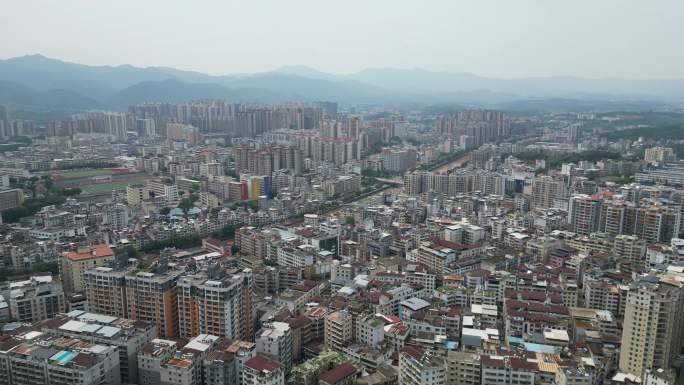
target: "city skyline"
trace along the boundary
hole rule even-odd
[[[684,43],[684,2],[497,0],[370,1],[324,2],[311,0],[87,2],[83,0],[9,0],[0,13],[0,212],[0,385],[507,385],[684,385]]]

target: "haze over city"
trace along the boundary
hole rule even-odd
[[[649,2],[608,0],[604,1],[457,1],[443,0],[420,2],[386,0],[331,2],[310,0],[304,1],[139,1],[127,0],[94,4],[88,0],[46,1],[6,1],[0,17],[0,57],[7,58],[29,54],[41,54],[63,60],[92,65],[164,66],[219,75],[270,71],[284,65],[306,65],[322,71],[343,74],[379,67],[420,68],[436,71],[467,72],[490,77],[510,78],[543,76],[614,77],[641,79],[684,79],[684,27],[681,22],[684,6],[681,1],[671,0]]]

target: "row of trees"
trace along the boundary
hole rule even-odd
[[[614,131],[603,135],[610,140],[617,140],[621,139],[636,140],[643,138],[646,140],[659,140],[663,139],[676,140],[684,140],[684,124],[669,124],[653,127],[642,127],[630,129]]]
[[[0,269],[0,283],[14,277],[20,277],[26,275],[38,273],[44,273],[49,272],[53,275],[57,275],[59,272],[59,268],[57,262],[51,262],[47,263],[41,263],[33,264],[30,269],[13,270],[5,269]]]
[[[180,249],[201,246],[202,242],[202,238],[197,234],[192,234],[188,235],[184,235],[174,236],[170,238],[163,240],[151,242],[146,243],[141,249],[144,252],[149,252],[158,251],[167,248],[178,248]]]
[[[33,215],[40,211],[43,207],[51,205],[58,205],[65,202],[65,197],[75,196],[81,194],[81,189],[77,187],[59,189],[54,186],[53,182],[47,174],[40,178],[36,177],[14,181],[12,181],[12,185],[16,188],[30,190],[34,197],[39,186],[41,186],[48,191],[42,197],[27,198],[19,207],[4,210],[1,214],[4,223],[13,223],[17,222],[24,217]]]
[[[589,161],[594,162],[605,159],[619,159],[623,156],[618,152],[599,150],[592,150],[590,151],[586,151],[574,153],[556,154],[548,154],[541,151],[533,152],[527,152],[516,154],[515,157],[524,161],[533,161],[537,159],[545,159],[547,168],[557,168],[566,163],[576,163],[580,161]]]

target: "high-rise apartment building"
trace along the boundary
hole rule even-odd
[[[253,278],[251,270],[247,269],[243,271],[226,271],[215,266],[211,266],[206,270],[193,275],[183,275],[178,282],[178,296],[179,336],[186,338],[200,334],[210,334],[233,339],[238,339],[250,341],[254,340],[254,329],[255,315],[253,301]]]
[[[567,137],[569,142],[573,143],[577,143],[581,136],[582,130],[582,125],[580,124],[573,124],[568,127],[568,135]]]
[[[666,207],[662,205],[653,204],[655,205],[646,205],[639,207],[636,214],[634,234],[640,237],[647,243],[667,243],[673,238],[677,238],[681,231],[680,227],[681,223],[681,208],[675,207]]]
[[[107,225],[111,228],[115,230],[120,230],[124,229],[128,226],[129,220],[128,209],[127,205],[120,203],[106,204],[102,209],[102,224]]]
[[[123,113],[113,112],[107,112],[103,114],[104,122],[104,127],[105,133],[109,135],[117,140],[122,141],[126,139],[127,137],[128,119],[127,114]]]
[[[128,318],[129,311],[126,297],[125,278],[126,272],[122,270],[117,270],[112,267],[101,266],[85,271],[83,275],[83,284],[90,311],[115,317]]]
[[[533,205],[537,208],[548,208],[553,207],[556,199],[565,197],[566,191],[566,185],[561,181],[555,180],[549,176],[544,176],[534,180],[532,187]]]
[[[632,235],[619,235],[614,238],[613,253],[617,258],[620,270],[628,273],[635,272],[641,272],[645,267],[645,258],[646,250],[645,243],[637,237]]]
[[[234,148],[233,153],[235,161],[235,168],[237,173],[249,173],[257,175],[265,175],[270,176],[274,171],[287,169],[292,171],[296,175],[300,175],[303,169],[303,162],[304,156],[301,149],[294,146],[272,146],[259,149],[255,149],[248,146],[238,146]]]
[[[10,122],[8,109],[5,105],[0,105],[0,137],[4,137],[8,136],[8,132],[10,127]]]
[[[156,136],[157,132],[156,127],[156,122],[154,119],[144,118],[136,119],[136,129],[139,137],[147,137],[151,138]]]
[[[681,231],[682,217],[681,206],[674,200],[664,203],[648,201],[638,202],[631,202],[620,199],[616,200],[603,201],[601,205],[598,231],[604,232],[611,236],[616,236],[622,234],[635,235],[644,240],[647,244],[662,243],[668,243],[672,238],[676,238]]]
[[[611,203],[603,204],[601,210],[599,230],[606,233],[609,236],[616,236],[616,235],[629,233],[629,228],[633,228],[634,224],[634,220],[630,221],[629,219],[635,216],[636,208],[634,205],[627,205],[615,202],[617,203]]]
[[[331,163],[339,166],[352,160],[359,159],[358,145],[358,141],[348,137],[315,137],[312,142],[312,157],[315,163]]]
[[[581,194],[571,196],[569,203],[568,221],[570,226],[570,230],[578,234],[588,235],[594,232],[598,231],[600,215],[601,201],[598,197]]]
[[[438,129],[444,134],[456,137],[466,135],[473,138],[474,146],[479,146],[485,143],[510,135],[510,120],[501,111],[475,110],[467,110],[452,115],[439,118],[435,122]]]
[[[612,283],[597,281],[586,281],[583,286],[584,294],[584,306],[591,309],[609,310],[615,318],[621,316],[621,309],[625,306],[621,302],[620,286]]]
[[[124,270],[119,270],[109,267],[100,267],[84,272],[85,293],[91,310],[102,314],[139,320],[155,325],[160,337],[173,338],[178,336],[178,302],[176,285],[178,278],[182,272],[178,270],[170,270],[164,267],[152,272],[139,272]]]
[[[619,361],[619,369],[623,372],[632,374],[641,377],[646,369],[670,368],[674,358],[678,356],[682,346],[682,328],[684,324],[684,295],[681,277],[666,273],[660,276],[649,275],[641,278],[632,284],[627,295]]]
[[[168,123],[166,127],[166,135],[168,140],[173,141],[184,141],[191,145],[195,145],[199,143],[201,138],[201,135],[198,128],[194,126],[188,124],[176,123]]]
[[[210,162],[208,163],[201,163],[199,166],[199,170],[200,176],[207,177],[220,176],[224,175],[224,171],[223,164],[218,162]]]
[[[407,170],[415,167],[417,162],[417,154],[415,150],[409,149],[404,149],[396,150],[398,149],[384,148],[380,154],[383,164],[383,169],[394,172],[404,172]]]
[[[673,149],[669,147],[653,147],[645,150],[644,161],[656,165],[661,165],[665,163],[671,162],[675,160],[675,154]]]
[[[159,336],[174,337],[179,334],[177,284],[181,271],[162,269],[156,272],[140,272],[125,275],[126,297],[128,309],[128,317],[133,319],[142,320],[156,325]]]

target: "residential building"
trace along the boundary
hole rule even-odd
[[[449,351],[447,355],[447,385],[477,385],[481,384],[481,380],[480,375],[481,371],[480,362],[480,354],[456,351]]]
[[[399,354],[399,383],[403,385],[443,385],[447,384],[447,371],[446,362],[444,358],[429,352],[423,352],[420,348],[410,347],[403,350]]]
[[[24,201],[24,195],[22,189],[9,189],[5,190],[0,190],[0,211],[15,208],[21,205]]]
[[[292,330],[288,323],[282,322],[268,322],[263,325],[261,333],[256,340],[256,349],[257,353],[274,360],[280,363],[283,367],[286,373],[289,373],[292,367],[293,345],[293,339]]]
[[[530,362],[523,358],[508,356],[496,356],[482,355],[480,360],[481,364],[481,383],[489,385],[507,385],[509,384],[532,385],[536,384],[535,379],[538,369],[538,364],[535,362]]]
[[[599,227],[600,210],[602,201],[598,197],[579,194],[571,197],[569,203],[568,221],[570,226],[570,230],[578,234],[587,235],[597,231]]]
[[[669,147],[652,147],[645,150],[644,161],[654,165],[661,165],[665,163],[672,162],[675,160],[675,154],[673,149]]]
[[[54,280],[51,275],[44,275],[42,276],[31,276],[28,280],[9,282],[6,292],[2,292],[3,296],[8,299],[10,317],[17,322],[26,323],[34,323],[54,317],[58,314],[66,311],[66,302],[61,282]]]
[[[245,362],[242,373],[242,385],[285,385],[285,372],[283,366],[277,362],[261,356],[256,356]]]
[[[327,315],[325,318],[325,324],[324,339],[326,347],[339,351],[343,351],[343,349],[353,338],[353,328],[352,321],[353,323],[352,315],[345,311],[337,311]]]
[[[80,385],[92,385],[107,384],[118,385],[122,383],[119,368],[119,356],[116,347],[90,342],[86,339],[76,339],[45,336],[38,332],[33,334],[27,339],[20,337],[12,338],[3,342],[4,347],[0,352],[0,360],[3,372],[0,376],[0,384],[6,385],[41,384]]]
[[[206,271],[181,276],[177,282],[179,335],[186,338],[200,334],[211,334],[216,336],[249,341],[254,338],[254,323],[255,315],[252,296],[253,278],[251,270],[247,269],[243,271],[226,271],[211,265]]]
[[[125,383],[138,383],[138,363],[137,356],[141,347],[156,336],[156,328],[152,325],[145,322],[93,313],[86,312],[79,310],[73,310],[70,312],[38,323],[35,328],[43,333],[59,337],[83,340],[103,345],[110,345],[114,347],[118,355],[117,369],[120,373],[121,381]]]
[[[682,329],[684,325],[684,294],[682,290],[684,284],[675,277],[666,274],[662,276],[647,276],[640,279],[631,285],[626,302],[619,362],[619,369],[623,372],[640,376],[648,369],[669,368],[675,358],[679,353],[681,347]]]
[[[335,367],[328,371],[321,374],[319,378],[319,385],[344,385],[352,381],[358,376],[359,370],[353,365],[349,363],[343,363]]]
[[[64,291],[68,294],[76,292],[83,292],[85,288],[83,280],[84,273],[90,269],[107,264],[113,263],[115,259],[114,253],[108,245],[104,244],[89,246],[79,246],[75,251],[65,252],[60,259],[60,276],[62,280]]]
[[[127,205],[132,208],[140,207],[142,203],[150,198],[149,194],[149,190],[142,184],[136,184],[127,186],[126,191]]]

